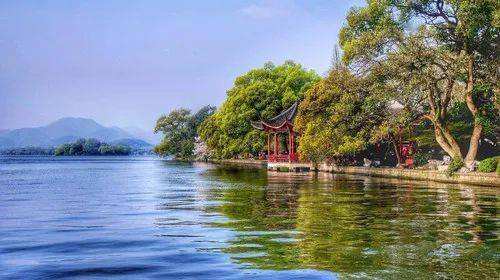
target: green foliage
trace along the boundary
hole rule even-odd
[[[191,118],[190,123],[193,135],[197,135],[197,129],[203,121],[215,113],[216,109],[216,107],[210,105],[206,105],[197,111]]]
[[[343,60],[348,63],[357,60],[367,63],[372,58],[378,56],[386,51],[385,46],[399,41],[402,36],[404,24],[393,11],[392,1],[384,0],[386,1],[367,1],[366,7],[356,8],[352,8],[349,12],[346,19],[346,25],[339,31],[339,41],[344,53]]]
[[[385,101],[370,93],[365,79],[355,76],[344,68],[332,69],[326,78],[318,83],[307,92],[303,101],[300,105],[298,115],[295,122],[296,129],[301,133],[299,144],[299,152],[302,158],[316,163],[326,160],[331,160],[339,157],[353,155],[365,149],[370,142],[371,136],[382,122],[385,112]]]
[[[478,122],[483,126],[483,132],[486,137],[494,141],[496,140],[496,136],[495,129],[498,123],[500,123],[500,116],[499,112],[494,103],[489,101],[494,100],[493,85],[484,83],[480,83],[475,85],[474,90],[476,101],[479,105],[479,111],[480,113],[476,120]],[[471,122],[473,122],[473,119],[471,115]]]
[[[54,156],[76,156],[83,155],[87,156],[92,155],[128,155],[132,152],[130,148],[122,145],[110,145],[100,141],[96,139],[88,138],[90,139],[80,139],[72,143],[63,144],[57,147],[54,151]]]
[[[203,107],[193,115],[190,110],[182,108],[171,111],[168,115],[161,116],[157,121],[154,131],[155,133],[162,132],[164,136],[160,144],[159,144],[154,148],[154,152],[163,156],[173,156],[177,159],[184,160],[189,160],[193,157],[195,145],[195,139],[198,135],[197,130],[201,123],[215,112],[215,107],[207,105]]]
[[[71,146],[70,144],[63,144],[59,146],[55,149],[54,155],[56,156],[69,155],[70,150]]]
[[[171,111],[169,115],[160,117],[157,121],[154,131],[156,133],[160,131],[164,133],[164,137],[160,144],[155,147],[154,150],[157,154],[164,155],[172,155],[176,158],[181,159],[189,159],[193,155],[194,143],[194,137],[191,123],[192,121],[192,116],[190,110],[181,108]]]
[[[455,172],[459,171],[463,166],[464,168],[464,163],[462,159],[460,158],[453,158],[449,166],[448,165],[447,174],[448,176],[452,176]]]
[[[129,155],[131,151],[132,150],[128,147],[121,145],[110,145],[103,143],[100,147],[99,145],[98,151],[100,155]]]
[[[278,166],[277,171],[282,172],[288,172],[290,171],[289,167],[280,166],[282,167],[279,167]]]
[[[415,166],[422,166],[426,165],[431,158],[430,154],[423,152],[417,152],[414,156],[414,162]]]
[[[497,170],[499,170],[499,157],[490,157],[492,158],[488,158],[481,161],[478,166],[478,171],[481,172],[493,172]]]
[[[14,155],[12,156],[19,155],[53,155],[54,153],[54,148],[31,147],[30,147],[25,147],[21,148],[14,148],[2,150],[0,152],[1,155]]]
[[[251,127],[250,122],[264,119],[269,119],[275,116],[298,100],[302,99],[303,95],[320,77],[312,71],[307,71],[301,65],[288,60],[283,65],[277,66],[267,62],[262,68],[253,69],[236,79],[232,88],[227,91],[227,98],[219,109],[203,123],[198,130],[201,138],[205,142],[213,157],[218,158],[232,158],[244,154],[256,155],[266,148],[266,138],[265,133],[256,130]]]
[[[441,147],[453,157],[463,157],[457,142],[470,141],[472,128],[480,126],[483,133],[493,134],[495,125],[498,121],[498,105],[495,110],[493,89],[498,81],[497,69],[498,65],[497,52],[500,2],[496,0],[377,0],[368,2],[364,7],[353,9],[348,14],[346,23],[340,31],[339,40],[344,52],[344,61],[351,67],[377,76],[380,82],[386,85],[396,100],[401,97],[408,100],[418,101],[412,107],[418,110],[435,128],[430,128]],[[469,101],[467,111],[460,111],[461,115],[454,119],[447,113],[453,103]],[[472,87],[472,101],[465,98]],[[478,144],[476,139],[470,145],[469,152]],[[430,140],[428,136],[422,140]]]
[[[83,153],[87,154],[88,155],[95,155],[102,154],[99,150],[102,144],[101,142],[95,139],[87,139],[83,142],[82,147]]]

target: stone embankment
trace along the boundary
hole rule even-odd
[[[229,160],[212,160],[208,162],[212,163],[230,167],[251,168],[256,168],[263,169],[267,167],[267,161],[263,160],[250,160],[231,159]]]
[[[458,183],[491,186],[500,186],[500,176],[493,172],[491,173],[472,172],[464,173],[456,173],[450,176],[444,171],[431,170],[413,169],[387,168],[378,168],[360,167],[346,166],[348,167],[335,166],[324,164],[318,166],[317,170],[323,172],[350,174],[364,175],[376,177],[380,177],[417,180],[442,182],[449,183]]]
[[[450,183],[457,183],[479,185],[500,187],[500,176],[495,173],[488,173],[474,172],[462,173],[458,172],[450,176],[444,171],[431,170],[413,169],[387,168],[380,167],[374,168],[366,167],[344,166],[337,166],[325,164],[321,164],[315,168],[310,164],[300,163],[302,164],[276,163],[270,163],[269,166],[265,160],[222,160],[220,161],[213,161],[213,163],[234,167],[245,168],[267,168],[272,171],[291,172],[300,172],[314,170],[321,172],[362,175],[368,176],[427,181],[432,181]]]

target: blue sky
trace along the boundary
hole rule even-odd
[[[361,5],[363,1],[334,0],[230,1],[152,1],[98,0],[92,1],[0,0],[0,128],[15,128],[42,125],[65,116],[88,117],[106,125],[133,126],[150,129],[158,116],[180,106],[195,110],[206,104],[220,105],[235,77],[268,61],[278,64],[287,59],[292,59],[320,73],[327,69],[332,50],[348,9],[355,5]]]

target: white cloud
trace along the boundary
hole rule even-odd
[[[255,19],[267,19],[279,17],[286,17],[291,15],[295,13],[297,9],[295,2],[291,0],[287,1],[279,0],[268,0],[264,1],[260,1],[257,3],[252,4],[241,9],[239,11],[241,14]]]

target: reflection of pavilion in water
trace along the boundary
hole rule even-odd
[[[496,261],[491,256],[493,249],[482,241],[496,239],[496,190],[434,183],[359,177],[355,176],[324,174],[319,176],[310,174],[268,173],[266,184],[243,194],[241,188],[228,188],[223,195],[226,199],[217,211],[233,220],[220,226],[235,229],[236,237],[224,251],[231,254],[234,261],[263,269],[317,268],[344,273],[382,277],[393,276],[432,277],[440,274],[453,278],[459,275],[468,275],[467,267],[477,267],[477,262],[486,264],[483,273],[492,273],[486,269]]]

